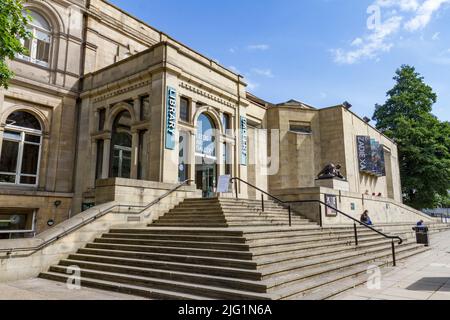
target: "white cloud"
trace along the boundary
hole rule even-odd
[[[431,21],[434,15],[446,4],[450,3],[450,0],[374,0],[373,5],[369,8],[373,7],[387,10],[379,10],[382,16],[380,23],[363,36],[355,38],[350,44],[350,48],[346,49],[340,48],[331,50],[334,56],[335,62],[341,64],[353,64],[365,59],[371,59],[378,61],[381,54],[388,52],[393,48],[395,42],[402,41],[403,38],[401,33],[402,29],[412,32],[424,29]],[[431,39],[435,40],[439,40],[440,33],[436,32]],[[368,18],[373,19],[373,16]]]
[[[255,45],[250,45],[246,47],[250,50],[255,50],[266,51],[270,49],[270,46],[266,44],[253,44]]]
[[[377,0],[374,5],[377,5],[381,7],[398,7],[402,11],[415,11],[419,8],[419,4],[418,0]]]
[[[434,41],[439,40],[440,32],[436,32],[432,37],[433,42]]]
[[[395,16],[390,18],[384,23],[374,30],[374,32],[363,38],[365,39],[358,38],[352,42],[352,46],[356,47],[356,49],[347,51],[342,49],[338,49],[332,50],[336,62],[340,64],[353,64],[358,62],[363,59],[372,58],[376,58],[379,53],[384,52],[388,52],[392,48],[393,44],[387,41],[389,36],[390,36],[399,30],[401,26],[402,17]]]
[[[230,48],[228,51],[232,54],[236,53],[236,49],[234,48]]]
[[[238,68],[237,68],[234,66],[229,66],[228,68],[232,71],[237,74],[240,74],[241,73]]]
[[[257,89],[260,85],[258,83],[254,82],[248,78],[245,79],[245,80],[247,84],[247,89],[253,91]]]
[[[261,69],[255,68],[251,70],[253,73],[258,75],[261,76],[267,77],[269,78],[273,78],[274,76],[271,70],[272,69]]]
[[[416,15],[405,24],[405,29],[409,31],[416,31],[424,28],[428,25],[431,20],[433,14],[440,9],[443,4],[450,2],[450,0],[425,0],[417,10]]]

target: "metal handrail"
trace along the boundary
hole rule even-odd
[[[34,251],[25,256],[30,256],[42,249],[46,247],[56,241],[66,236],[88,224],[104,216],[109,213],[113,210],[118,207],[124,207],[124,205],[117,204],[109,207],[101,211],[96,215],[78,224],[58,235],[34,247],[22,248],[4,249],[0,249],[0,252],[7,252],[7,256],[14,252]],[[186,180],[178,185],[174,188],[170,190],[166,193],[150,203],[146,206],[139,212],[136,214],[141,214],[150,208],[158,203],[165,198],[178,190],[182,187],[193,181],[191,180]],[[130,208],[134,206],[125,206]]]
[[[282,204],[288,206],[289,214],[289,226],[292,226],[291,207],[292,204],[301,203],[319,203],[319,211],[320,227],[323,227],[322,222],[322,210],[320,204],[333,210],[354,221],[354,225],[355,245],[358,246],[359,244],[358,236],[357,223],[367,228],[388,239],[392,240],[391,244],[392,246],[393,265],[396,266],[395,240],[398,240],[398,245],[401,245],[403,243],[403,239],[398,236],[390,236],[380,231],[365,223],[354,218],[340,210],[320,200],[308,200],[288,201],[284,201],[255,186],[240,178],[235,177],[230,180],[231,184],[234,180],[235,186],[236,199],[239,199],[239,195],[237,181],[239,181],[257,190]],[[264,213],[264,198],[262,194],[262,208]]]
[[[240,178],[236,177],[230,179],[230,183],[235,183],[235,192],[237,201],[239,199],[238,184],[237,182],[239,181],[253,188],[262,193],[261,197],[262,201],[262,209],[263,213],[265,211],[264,198],[264,194],[280,203],[284,205],[286,204],[286,202],[257,187],[250,183]],[[291,207],[292,206],[288,205],[289,217],[289,225],[291,228],[292,224],[292,220]]]

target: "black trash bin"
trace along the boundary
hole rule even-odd
[[[429,236],[428,231],[429,231],[428,227],[415,227],[412,229],[416,232],[416,236],[417,244],[422,244],[426,246],[429,246]]]

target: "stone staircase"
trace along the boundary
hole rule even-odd
[[[322,228],[300,216],[293,216],[293,227],[288,226],[287,210],[270,201],[265,204],[265,213],[257,209],[261,207],[259,201],[226,199],[187,199],[147,228],[133,229],[113,229],[40,275],[43,278],[65,282],[70,276],[69,267],[78,266],[81,270],[81,285],[157,299],[212,299],[235,300],[302,299],[326,299],[366,282],[368,277],[367,271],[369,266],[385,267],[392,264],[391,242],[370,230],[359,228],[359,246],[354,246],[353,227]],[[398,262],[428,249],[410,240],[396,248]],[[399,234],[407,234],[409,230],[399,228]]]
[[[253,200],[215,199],[187,199],[158,220],[152,226],[158,227],[198,227],[217,228],[259,226],[285,226],[289,224],[289,218],[288,211],[280,205],[272,201],[265,201],[264,212],[262,212],[262,205],[261,201]],[[298,215],[292,215],[292,225],[318,225]]]

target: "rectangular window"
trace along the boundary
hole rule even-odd
[[[22,162],[21,174],[30,175],[36,175],[37,173],[38,164],[39,158],[39,151],[40,147],[39,145],[29,144],[25,143],[24,146]],[[35,182],[31,183],[34,184]]]
[[[17,171],[17,167],[19,148],[19,143],[14,141],[10,141],[4,140],[3,143],[2,148],[2,152],[0,160],[0,172],[9,173],[13,173],[14,175]]]
[[[140,97],[140,111],[139,109],[140,114],[139,115],[140,121],[150,120],[150,98],[147,94],[147,96],[144,96]]]
[[[231,118],[230,114],[226,113],[223,113],[222,116],[222,122],[224,130],[230,130],[231,128]]]
[[[98,110],[98,115],[99,119],[98,128],[99,131],[103,131],[104,129],[105,122],[106,116],[106,109],[104,108]]]
[[[187,98],[183,98],[183,96],[180,101],[180,120],[189,123],[190,121],[190,114],[189,105],[189,101]]]
[[[40,40],[37,40],[36,49],[36,60],[41,61],[47,63],[49,62],[49,57],[50,43],[45,42]]]
[[[98,140],[97,143],[97,152],[96,171],[96,179],[101,179],[102,177],[103,160],[104,146],[104,141],[102,140]]]
[[[223,143],[223,162],[225,165],[225,175],[232,175],[232,163],[231,158],[230,145],[226,143]]]
[[[140,130],[142,131],[139,131],[138,153],[138,167],[137,178],[138,180],[142,180],[143,178],[143,169],[144,161],[145,157],[144,152],[145,134],[149,131],[145,130]]]
[[[291,123],[290,126],[289,130],[293,132],[304,134],[312,134],[312,130],[311,125],[310,123]]]

